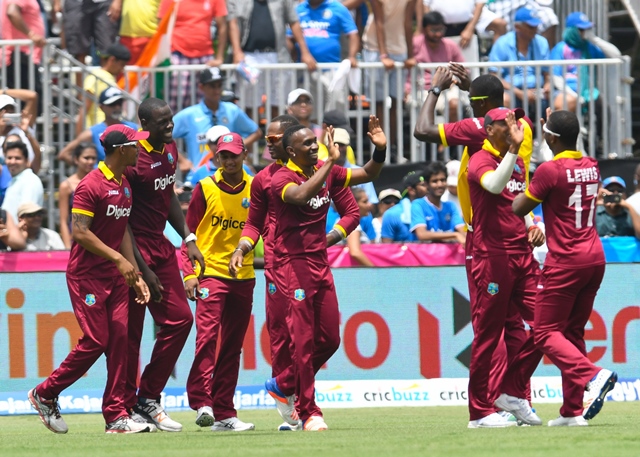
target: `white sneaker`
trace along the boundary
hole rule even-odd
[[[278,427],[278,431],[300,431],[303,429],[301,420],[296,425],[292,425],[287,422],[285,422]]]
[[[195,423],[201,427],[209,427],[213,425],[215,421],[213,412],[211,407],[205,406],[197,409],[197,415]]]
[[[584,419],[590,420],[596,416],[600,411],[603,405],[606,394],[614,388],[618,377],[616,373],[606,369],[602,369],[592,379],[587,386],[587,391],[584,398],[585,404],[583,415]]]
[[[275,378],[270,378],[265,383],[266,390],[275,401],[278,412],[283,419],[290,425],[295,426],[300,420],[295,408],[295,395],[287,396],[281,391],[277,385]]]
[[[38,396],[35,388],[28,392],[29,401],[38,414],[45,427],[55,433],[63,434],[68,432],[68,427],[67,425],[61,416],[58,404],[57,397],[51,400],[45,400]]]
[[[211,428],[211,431],[218,432],[237,432],[250,431],[255,429],[255,425],[251,423],[245,423],[241,421],[236,417],[232,417],[221,421],[216,421]]]
[[[511,413],[520,421],[524,424],[533,425],[542,425],[541,419],[533,412],[529,403],[526,399],[519,398],[502,393],[494,403],[496,407],[503,410]]]
[[[571,417],[564,417],[560,416],[556,419],[548,421],[548,427],[561,426],[587,426],[589,425],[586,419],[581,416]]]
[[[322,416],[310,416],[304,423],[304,431],[324,431],[328,430],[328,427],[324,420]]]
[[[497,413],[493,413],[480,419],[469,421],[468,428],[503,428],[507,427],[516,426],[517,422],[508,420]]]
[[[159,430],[171,432],[180,432],[182,429],[182,425],[169,417],[162,407],[160,403],[152,399],[139,398],[138,403],[133,408],[134,412],[156,425]]]
[[[137,433],[156,432],[157,430],[156,425],[149,423],[141,423],[134,420],[129,416],[121,416],[120,418],[106,425],[105,433],[110,434],[114,433],[129,434]]]

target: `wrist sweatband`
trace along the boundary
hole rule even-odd
[[[384,149],[380,149],[376,148],[373,153],[372,158],[373,161],[377,163],[384,163],[386,160],[386,154],[387,150],[386,145]]]

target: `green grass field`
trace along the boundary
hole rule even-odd
[[[435,456],[458,457],[505,456],[583,457],[598,456],[640,456],[640,405],[636,402],[606,404],[599,416],[590,422],[590,426],[581,428],[513,427],[506,429],[467,429],[467,411],[465,407],[325,409],[325,418],[330,428],[328,432],[276,432],[276,428],[281,422],[275,410],[263,411],[240,411],[239,418],[256,423],[256,431],[241,433],[212,433],[208,428],[200,429],[194,424],[195,412],[172,413],[173,418],[183,423],[185,427],[182,433],[162,433],[131,435],[105,435],[102,415],[65,415],[70,431],[65,435],[56,435],[45,429],[36,416],[0,417],[0,457],[34,456],[89,457],[152,456],[156,457],[201,456],[356,456]],[[544,422],[557,416],[559,405],[536,405],[538,413]]]

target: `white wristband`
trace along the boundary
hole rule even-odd
[[[197,240],[196,236],[194,233],[190,233],[184,240],[185,243],[194,242]]]

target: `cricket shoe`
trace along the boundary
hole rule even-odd
[[[63,434],[68,432],[68,427],[67,425],[61,416],[57,397],[51,400],[47,400],[39,397],[35,388],[28,392],[29,401],[38,414],[45,427],[55,433]]]
[[[511,421],[497,413],[493,413],[489,415],[479,419],[469,421],[468,428],[472,429],[479,428],[504,428],[513,426],[517,426],[517,422]]]
[[[152,423],[160,430],[171,432],[180,432],[182,429],[182,425],[169,417],[162,407],[160,403],[152,399],[139,398],[138,403],[133,407],[133,411]]]
[[[141,423],[134,420],[129,416],[122,416],[114,421],[106,425],[105,433],[110,434],[115,434],[117,433],[122,434],[145,433],[156,432],[157,430],[156,426],[151,423]]]
[[[220,421],[216,421],[211,428],[211,431],[218,432],[239,432],[250,431],[255,429],[255,425],[252,423],[245,423],[241,421],[236,417],[232,417]]]
[[[577,426],[587,426],[589,425],[587,421],[584,417],[580,416],[572,417],[564,417],[560,416],[556,419],[548,421],[548,427],[565,426],[570,426],[568,427]]]
[[[497,408],[511,413],[520,421],[524,424],[532,425],[535,426],[542,425],[542,421],[533,411],[528,401],[524,399],[519,398],[502,393],[494,403]]]
[[[213,425],[215,421],[213,412],[211,407],[205,406],[197,409],[197,415],[195,423],[201,427],[209,427]]]
[[[303,430],[302,422],[298,421],[297,425],[292,425],[287,422],[285,422],[278,427],[278,431],[299,431]]]
[[[278,412],[283,419],[284,420],[291,425],[294,426],[299,422],[299,417],[295,409],[295,395],[287,396],[279,389],[275,378],[270,378],[265,383],[265,387],[267,391],[275,401]]]
[[[614,388],[618,378],[617,374],[606,369],[601,369],[591,380],[587,386],[588,393],[585,396],[585,406],[583,412],[584,419],[589,420],[594,418],[600,411],[603,405],[607,393]]]
[[[310,416],[304,423],[303,427],[304,431],[324,431],[328,430],[328,427],[324,420],[322,416]]]

